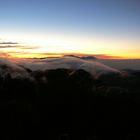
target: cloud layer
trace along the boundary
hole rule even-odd
[[[4,59],[0,59],[0,71],[2,75],[6,75],[8,73],[12,75],[12,77],[28,77],[29,75],[28,71],[27,73],[27,69],[28,69],[32,71],[43,71],[47,70],[60,69],[60,68],[65,69],[70,69],[75,71],[81,69],[86,71],[90,73],[94,78],[98,78],[99,76],[103,74],[114,73],[121,73],[119,70],[109,67],[101,63],[94,59],[87,60],[84,58],[78,58],[70,56],[64,56],[66,57],[55,58],[37,59],[22,59],[18,61],[11,61]]]

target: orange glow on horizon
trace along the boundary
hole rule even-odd
[[[99,54],[93,54],[89,53],[91,54],[77,53],[17,53],[13,52],[15,53],[3,54],[1,55],[0,53],[0,58],[16,59],[20,59],[33,58],[41,58],[56,57],[61,57],[69,55],[84,56],[94,56],[99,59],[140,59],[140,57],[136,56],[126,56],[128,55],[124,56],[118,56],[120,55],[116,56],[111,55]]]
[[[77,35],[54,34],[44,35],[22,34],[24,35],[16,34],[11,34],[7,33],[2,35],[3,36],[9,41],[20,43],[12,46],[8,46],[2,47],[5,45],[0,45],[0,57],[13,58],[35,58],[56,57],[60,57],[64,55],[70,54],[79,55],[94,55],[98,57],[98,58],[107,59],[140,59],[140,42],[138,41],[126,39],[107,38],[100,36],[89,36],[83,35],[85,36]]]

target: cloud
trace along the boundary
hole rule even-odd
[[[28,50],[32,49],[36,49],[40,47],[35,46],[32,47],[28,46],[30,47],[26,46],[20,46],[20,49],[28,49],[26,50],[30,49]]]
[[[18,42],[16,42],[4,41],[0,41],[0,49],[9,48],[21,47],[20,46]]]
[[[62,68],[76,70],[82,69],[90,73],[92,76],[97,78],[98,77],[102,74],[113,73],[122,73],[119,70],[112,68],[101,63],[94,59],[91,61],[92,60],[87,60],[80,58],[73,57],[67,56],[63,56],[65,57],[54,58],[38,59],[30,59],[18,62],[22,65],[27,68],[31,69],[33,71],[40,70],[44,71],[45,70],[57,69]]]
[[[0,48],[12,48],[19,47],[21,46],[9,45],[0,45]]]
[[[127,69],[140,70],[140,59],[136,59],[132,60],[134,59],[128,60],[130,59],[126,60],[128,59],[124,60],[99,60],[100,62],[105,64],[106,65],[107,65],[116,69]]]
[[[30,50],[38,48],[39,47],[31,47],[19,45],[11,45],[13,44],[9,45],[2,45],[1,43],[0,48],[0,49],[9,48],[18,48],[22,50]]]
[[[11,55],[7,53],[0,53],[0,58],[4,58],[2,57],[6,58],[11,57]]]
[[[31,79],[33,78],[27,70],[36,71],[42,71],[60,69],[68,69],[76,71],[81,69],[84,70],[89,73],[95,78],[97,78],[104,74],[114,73],[115,74],[120,74],[122,73],[118,70],[114,68],[108,66],[100,62],[96,59],[93,56],[93,59],[86,59],[82,57],[64,56],[63,57],[59,57],[40,59],[8,59],[0,58],[0,74],[4,76],[5,75],[9,73],[13,78],[19,77],[26,78],[28,78],[27,77]],[[5,55],[7,54],[2,54]]]
[[[97,57],[95,58],[102,59],[123,59],[123,57],[116,56],[112,56],[103,54],[97,54],[93,56]]]
[[[29,78],[30,77],[26,70],[23,68],[17,65],[16,62],[13,62],[9,60],[4,58],[0,58],[0,75],[4,77],[8,74],[10,74],[12,78]]]
[[[1,45],[11,45],[18,44],[20,43],[14,42],[0,42]]]

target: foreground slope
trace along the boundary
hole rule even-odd
[[[140,121],[140,115],[139,111],[140,105],[140,71],[127,71],[130,75],[123,76],[117,73],[116,70],[101,64],[94,60],[86,61],[80,58],[67,57],[64,58],[38,59],[14,62],[4,60],[0,61],[0,126],[1,130],[0,134],[0,138],[4,140],[19,140],[32,139],[65,140],[102,140],[106,139],[111,140],[135,140],[140,139],[139,131]]]

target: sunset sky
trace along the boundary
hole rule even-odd
[[[140,58],[140,0],[0,0],[0,57],[44,57],[48,54],[54,54],[56,55],[73,53],[78,54],[90,54],[102,56],[111,56],[115,58],[119,57],[128,58]]]

